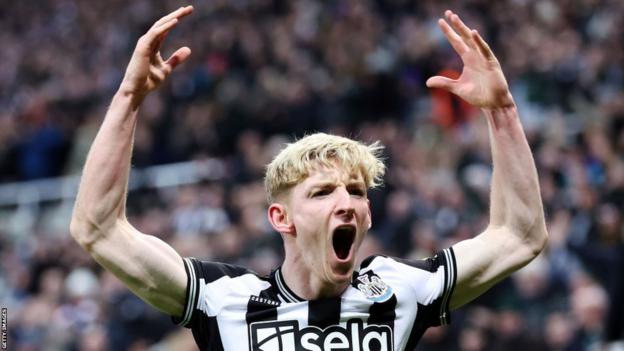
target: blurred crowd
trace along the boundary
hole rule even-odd
[[[184,44],[192,49],[191,59],[175,71],[166,85],[145,100],[136,132],[133,161],[134,168],[191,160],[217,159],[226,167],[225,177],[177,187],[141,188],[129,194],[129,220],[141,231],[159,236],[184,256],[237,263],[266,274],[282,260],[281,238],[268,226],[262,177],[265,165],[284,143],[312,131],[325,131],[384,144],[388,169],[385,186],[370,193],[374,224],[362,248],[362,257],[372,252],[417,259],[481,232],[488,223],[489,181],[491,173],[487,128],[480,112],[445,92],[428,90],[423,82],[432,75],[458,76],[462,64],[435,24],[446,8],[453,9],[485,37],[502,64],[520,112],[536,160],[550,235],[550,245],[538,259],[453,315],[451,327],[429,329],[417,350],[598,350],[603,344],[624,339],[624,2],[617,0],[408,1],[404,0],[215,0],[191,1],[196,11],[167,36],[163,57]],[[1,3],[0,12],[0,182],[25,181],[78,173],[138,37],[160,16],[184,3],[173,0],[125,1],[25,0]],[[173,350],[194,348],[190,333],[172,325],[168,317],[146,306],[69,239],[68,226],[73,201],[67,199],[34,205],[0,208],[5,224],[0,230],[0,302],[8,311],[9,347],[13,350]]]

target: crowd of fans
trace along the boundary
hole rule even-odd
[[[507,0],[503,1],[311,0],[218,0],[192,2],[196,11],[168,35],[164,55],[185,44],[193,50],[190,61],[179,67],[166,85],[144,102],[136,132],[133,162],[135,168],[189,160],[218,159],[226,166],[226,177],[178,187],[144,188],[131,192],[128,207],[130,221],[140,230],[163,238],[182,255],[242,264],[265,274],[278,265],[282,256],[280,237],[268,226],[262,178],[264,167],[283,143],[313,131],[326,131],[384,144],[388,168],[385,186],[370,193],[374,224],[363,246],[362,255],[374,252],[419,259],[482,231],[488,220],[490,161],[487,128],[478,111],[444,92],[427,90],[423,81],[434,74],[457,75],[462,65],[435,23],[446,8],[451,8],[484,35],[501,62],[515,98],[537,163],[550,237],[549,246],[538,259],[470,305],[454,313],[451,327],[429,329],[417,350],[591,350],[624,336],[624,2],[617,0]],[[184,4],[173,0],[101,1],[10,1],[0,5],[0,178],[0,182],[23,181],[78,173],[138,37],[161,15]],[[30,206],[0,208],[6,225],[0,228],[0,301],[8,310],[9,345],[13,350],[138,350],[193,349],[192,336],[137,299],[109,273],[103,270],[69,238],[68,228],[72,199]]]

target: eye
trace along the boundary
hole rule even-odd
[[[349,194],[362,197],[366,195],[366,191],[361,188],[357,187],[353,188],[349,188],[348,190]]]
[[[328,195],[331,193],[331,189],[327,188],[323,188],[325,189],[320,189],[315,191],[312,193],[312,197],[319,197]]]

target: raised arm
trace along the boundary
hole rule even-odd
[[[142,234],[128,223],[125,213],[126,197],[134,133],[138,110],[145,96],[160,85],[176,66],[188,58],[190,51],[187,47],[179,48],[168,60],[163,60],[160,54],[160,46],[167,33],[174,27],[181,18],[191,13],[193,8],[189,6],[179,9],[160,19],[139,39],[119,89],[114,97],[88,155],[84,168],[71,222],[70,231],[75,240],[93,256],[95,260],[118,277],[138,296],[160,310],[174,316],[180,316],[183,311],[186,283],[186,275],[181,257],[168,245],[156,237]]]
[[[474,299],[497,282],[524,266],[539,254],[546,244],[547,235],[535,164],[512,97],[499,63],[487,44],[476,31],[468,28],[457,15],[447,10],[444,18],[438,21],[440,27],[454,49],[462,59],[464,66],[461,76],[456,80],[438,76],[428,79],[427,87],[444,89],[459,96],[469,103],[482,109],[488,124],[493,164],[493,173],[490,200],[490,222],[486,230],[474,238],[457,243],[454,247],[457,265],[457,281],[450,304],[451,308],[456,308]]]

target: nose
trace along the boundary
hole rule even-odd
[[[347,190],[341,187],[341,188],[337,189],[336,194],[337,198],[334,213],[338,216],[344,216],[350,219],[354,215],[355,209],[353,205],[351,196]]]

